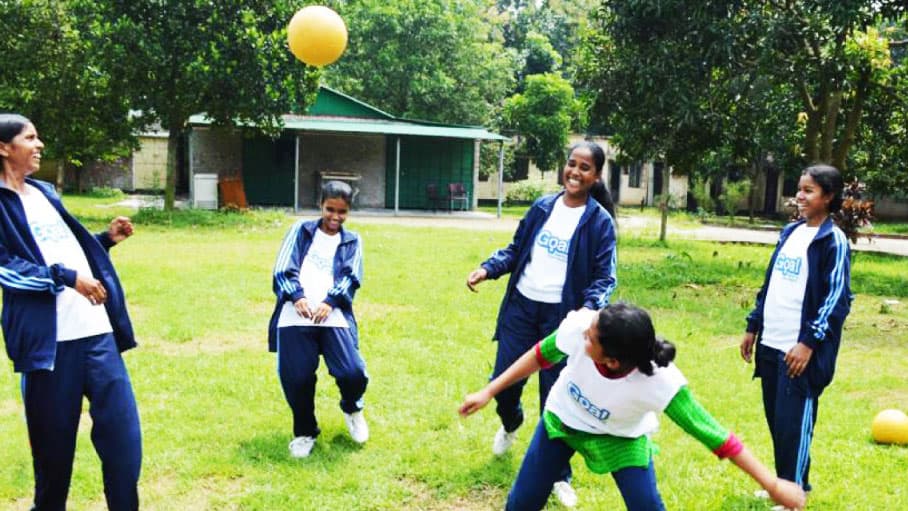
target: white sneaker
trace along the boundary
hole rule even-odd
[[[295,458],[305,458],[309,456],[314,446],[316,440],[314,437],[304,436],[293,438],[289,445],[290,455]]]
[[[492,449],[493,455],[500,456],[507,452],[513,444],[516,438],[516,430],[512,432],[506,432],[503,426],[496,432],[493,443]]]
[[[563,506],[570,508],[577,506],[578,498],[575,491],[568,481],[558,481],[553,486],[552,492]]]
[[[361,444],[366,442],[369,437],[369,429],[362,411],[358,411],[350,414],[344,414],[346,423],[351,437],[355,442]]]

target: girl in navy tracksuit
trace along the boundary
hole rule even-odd
[[[122,289],[106,250],[132,234],[132,224],[122,216],[112,221],[107,232],[93,236],[65,210],[52,185],[26,177],[38,170],[43,146],[31,121],[17,114],[0,114],[0,283],[3,289],[2,327],[7,354],[22,377],[21,387],[35,474],[34,510],[64,510],[67,500],[83,396],[89,397],[92,422],[92,441],[101,460],[106,500],[110,510],[138,510],[137,484],[142,460],[139,418],[130,380],[120,353],[136,345]]]
[[[572,147],[562,172],[563,192],[539,198],[530,208],[519,224],[512,242],[505,248],[497,251],[468,276],[467,286],[475,292],[475,285],[486,279],[496,279],[507,273],[511,274],[499,313],[494,338],[499,340],[493,378],[499,376],[536,342],[556,329],[568,312],[583,307],[597,311],[606,306],[616,285],[616,234],[609,195],[601,180],[605,156],[601,147],[592,142],[581,142]],[[510,447],[524,418],[520,398],[526,378],[495,396],[498,414],[502,422],[493,442],[493,454],[502,454]],[[564,366],[563,362],[539,373],[540,414],[550,389]],[[576,497],[569,485],[570,466],[566,464],[562,471],[562,480],[553,487],[559,499],[568,506],[576,502]]]
[[[314,412],[314,401],[319,354],[323,356],[329,372],[335,379],[341,394],[340,406],[352,439],[359,444],[368,440],[369,432],[362,410],[362,398],[368,382],[365,364],[359,352],[357,326],[352,307],[353,298],[362,281],[363,263],[362,242],[357,234],[342,228],[352,202],[352,189],[345,182],[329,181],[322,188],[321,219],[311,221],[297,221],[285,236],[273,271],[273,287],[278,299],[269,326],[269,350],[278,352],[278,372],[285,396],[293,414],[294,437],[289,446],[291,456],[301,459],[309,455],[320,432]]]
[[[756,343],[755,377],[761,378],[765,414],[773,442],[777,475],[809,490],[810,448],[817,416],[818,398],[833,377],[844,321],[849,312],[852,298],[850,287],[850,248],[845,234],[833,222],[831,215],[841,209],[843,181],[838,169],[825,165],[815,165],[805,169],[799,181],[797,203],[802,219],[784,227],[767,269],[763,285],[757,296],[756,306],[747,319],[747,327],[741,346],[741,356],[750,363]]]

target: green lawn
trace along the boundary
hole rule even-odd
[[[483,283],[476,295],[463,285],[467,273],[496,248],[508,243],[512,233],[358,224],[355,216],[347,223],[365,239],[366,278],[356,301],[363,353],[371,375],[366,412],[373,438],[362,448],[348,438],[332,380],[322,366],[316,404],[323,432],[310,459],[288,458],[291,419],[276,376],[274,356],[266,351],[266,325],[273,306],[270,272],[279,243],[292,220],[270,211],[245,214],[193,213],[169,219],[170,227],[140,223],[135,236],[112,250],[128,297],[140,347],[126,354],[140,408],[144,439],[144,461],[140,492],[144,508],[156,510],[484,510],[501,508],[530,436],[533,420],[522,429],[513,454],[495,460],[489,450],[498,423],[492,406],[464,421],[455,413],[462,396],[486,383],[496,348],[490,339],[505,280]],[[622,230],[617,297],[649,308],[661,333],[678,344],[678,362],[699,399],[766,462],[772,461],[757,384],[736,350],[745,320],[770,252],[770,247],[672,241],[667,246]],[[876,446],[869,438],[870,420],[882,408],[908,409],[908,372],[904,371],[908,345],[908,287],[904,286],[905,258],[857,252],[854,257],[853,286],[857,296],[847,327],[835,381],[822,398],[813,454],[811,509],[836,510],[908,509],[908,447]],[[656,467],[662,494],[670,510],[768,510],[769,504],[750,497],[756,485],[727,462],[721,462],[663,417]],[[32,492],[32,470],[17,377],[9,366],[0,372],[0,509],[27,509]],[[86,412],[80,432],[69,508],[104,509],[99,465],[90,443],[90,422]],[[575,482],[582,510],[623,509],[611,478],[593,475],[575,458]],[[67,198],[66,203],[98,229],[119,208],[97,208],[86,198]],[[537,410],[535,378],[528,388],[524,407]],[[159,222],[160,215],[142,212],[136,220]]]

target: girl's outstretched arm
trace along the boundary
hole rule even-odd
[[[482,408],[496,395],[516,382],[526,378],[540,370],[541,366],[537,358],[534,347],[529,350],[516,361],[504,372],[492,381],[483,389],[467,396],[458,411],[461,416],[469,416]]]
[[[739,453],[730,457],[731,461],[761,485],[769,494],[774,501],[790,509],[802,509],[806,502],[806,495],[802,488],[795,483],[777,477],[744,446]]]

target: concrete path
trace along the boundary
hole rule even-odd
[[[512,232],[516,229],[519,219],[511,218],[496,218],[495,215],[477,211],[438,211],[400,210],[396,216],[393,210],[385,209],[358,209],[351,214],[351,223],[370,224],[392,224],[419,227],[447,227],[486,231],[490,230]],[[674,238],[726,242],[735,242],[769,244],[774,245],[778,240],[778,230],[747,229],[705,225],[678,227],[669,222],[668,227],[668,239]],[[871,240],[861,236],[856,245],[851,245],[854,250],[879,252],[908,257],[908,237],[888,238],[875,237]],[[625,232],[655,231],[658,236],[659,218],[629,214],[622,211],[618,219],[620,231]],[[117,204],[135,207],[144,206],[159,206],[163,198],[137,196]],[[316,209],[298,211],[295,215],[305,217],[316,217],[319,213]]]
[[[370,211],[355,212],[351,219],[353,223],[376,224],[393,224],[423,227],[449,227],[476,230],[491,230],[513,232],[517,227],[518,219],[510,218],[499,219],[491,215],[479,212],[403,212],[398,216],[386,213],[374,214]],[[779,230],[771,230],[736,228],[706,225],[691,227],[675,227],[669,220],[668,229],[668,239],[674,238],[726,242],[760,243],[773,245],[778,242]],[[887,238],[875,237],[871,240],[861,236],[856,245],[852,245],[852,250],[880,252],[908,257],[908,238]],[[658,218],[620,214],[618,219],[620,231],[625,232],[654,231],[658,235],[659,222]],[[303,216],[316,215],[317,211],[301,212]]]

